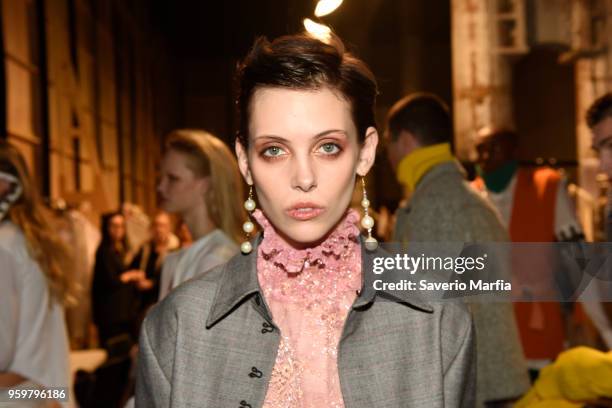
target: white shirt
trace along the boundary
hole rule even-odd
[[[171,290],[187,280],[200,275],[213,268],[228,261],[233,256],[237,253],[239,249],[236,243],[232,240],[220,229],[216,229],[192,243],[189,247],[169,254],[165,257],[162,268],[160,283],[160,293],[159,300],[163,299]]]
[[[30,256],[26,249],[25,238],[19,228],[9,221],[2,221],[0,227],[0,372],[14,372],[44,387],[70,387],[69,350],[63,307],[57,302],[53,300],[49,306],[50,296],[46,280],[39,266]]]
[[[556,196],[554,223],[555,236],[559,239],[564,235],[571,235],[572,228],[577,233],[581,233],[582,229],[578,221],[567,191],[565,182],[561,181],[558,186]],[[513,203],[517,180],[516,172],[506,189],[498,193],[486,191],[489,199],[498,210],[507,229],[511,222]]]

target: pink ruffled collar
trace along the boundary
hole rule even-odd
[[[313,266],[324,268],[329,264],[346,257],[348,253],[355,250],[356,244],[358,244],[360,231],[356,224],[360,221],[358,211],[350,208],[344,218],[330,235],[322,243],[315,247],[303,249],[296,249],[290,246],[278,233],[261,210],[257,209],[253,212],[253,217],[263,229],[263,239],[259,245],[258,252],[267,261],[272,262],[279,268],[290,274],[296,274],[301,272],[306,268]]]
[[[332,233],[320,244],[315,247],[298,250],[292,247],[280,236],[262,212],[257,210],[253,215],[263,229],[263,239],[258,247],[257,272],[260,285],[266,298],[282,302],[299,303],[308,308],[322,307],[330,312],[330,316],[338,315],[338,300],[348,293],[355,294],[361,287],[361,254],[359,242],[358,213],[351,208]]]

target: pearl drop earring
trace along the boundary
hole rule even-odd
[[[243,230],[246,234],[246,240],[241,245],[241,252],[245,254],[249,254],[252,250],[252,245],[249,240],[252,232],[254,231],[255,227],[253,223],[250,218],[250,214],[255,210],[256,204],[253,198],[253,188],[251,184],[249,187],[249,195],[247,199],[244,203],[244,208],[248,211],[249,215],[249,219],[243,224]]]
[[[369,215],[369,211],[370,202],[367,197],[365,182],[365,178],[362,177],[361,181],[363,193],[363,197],[361,203],[364,210],[364,215],[361,221],[361,226],[367,230],[368,236],[365,241],[365,245],[367,250],[374,251],[378,246],[378,242],[372,235],[372,229],[374,225],[374,219]]]

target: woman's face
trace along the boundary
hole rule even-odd
[[[124,239],[126,233],[125,226],[125,221],[123,215],[115,215],[110,219],[108,227],[108,232],[110,237],[113,242],[118,242]]]
[[[171,213],[186,214],[196,207],[206,204],[204,198],[208,183],[208,177],[197,177],[192,170],[187,167],[187,161],[189,158],[184,154],[171,149],[165,153],[161,163],[160,174],[160,180],[157,188],[160,198],[160,207],[164,210]]]
[[[169,216],[165,213],[158,213],[154,218],[152,225],[152,237],[155,242],[160,243],[166,243],[168,240],[171,233],[171,222]]]
[[[258,199],[258,204],[275,227],[292,245],[299,247],[315,243],[324,238],[343,216],[350,202],[356,175],[366,175],[373,164],[378,138],[375,128],[368,128],[365,143],[360,147],[349,103],[327,88],[314,91],[294,90],[283,88],[263,88],[256,91],[251,102],[251,111],[249,127],[250,135],[248,151],[238,142],[236,146],[240,169],[247,183],[254,184]]]

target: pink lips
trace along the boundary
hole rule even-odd
[[[285,211],[289,216],[295,219],[300,221],[304,221],[309,220],[316,217],[324,212],[324,208],[321,207],[313,203],[297,203]]]

